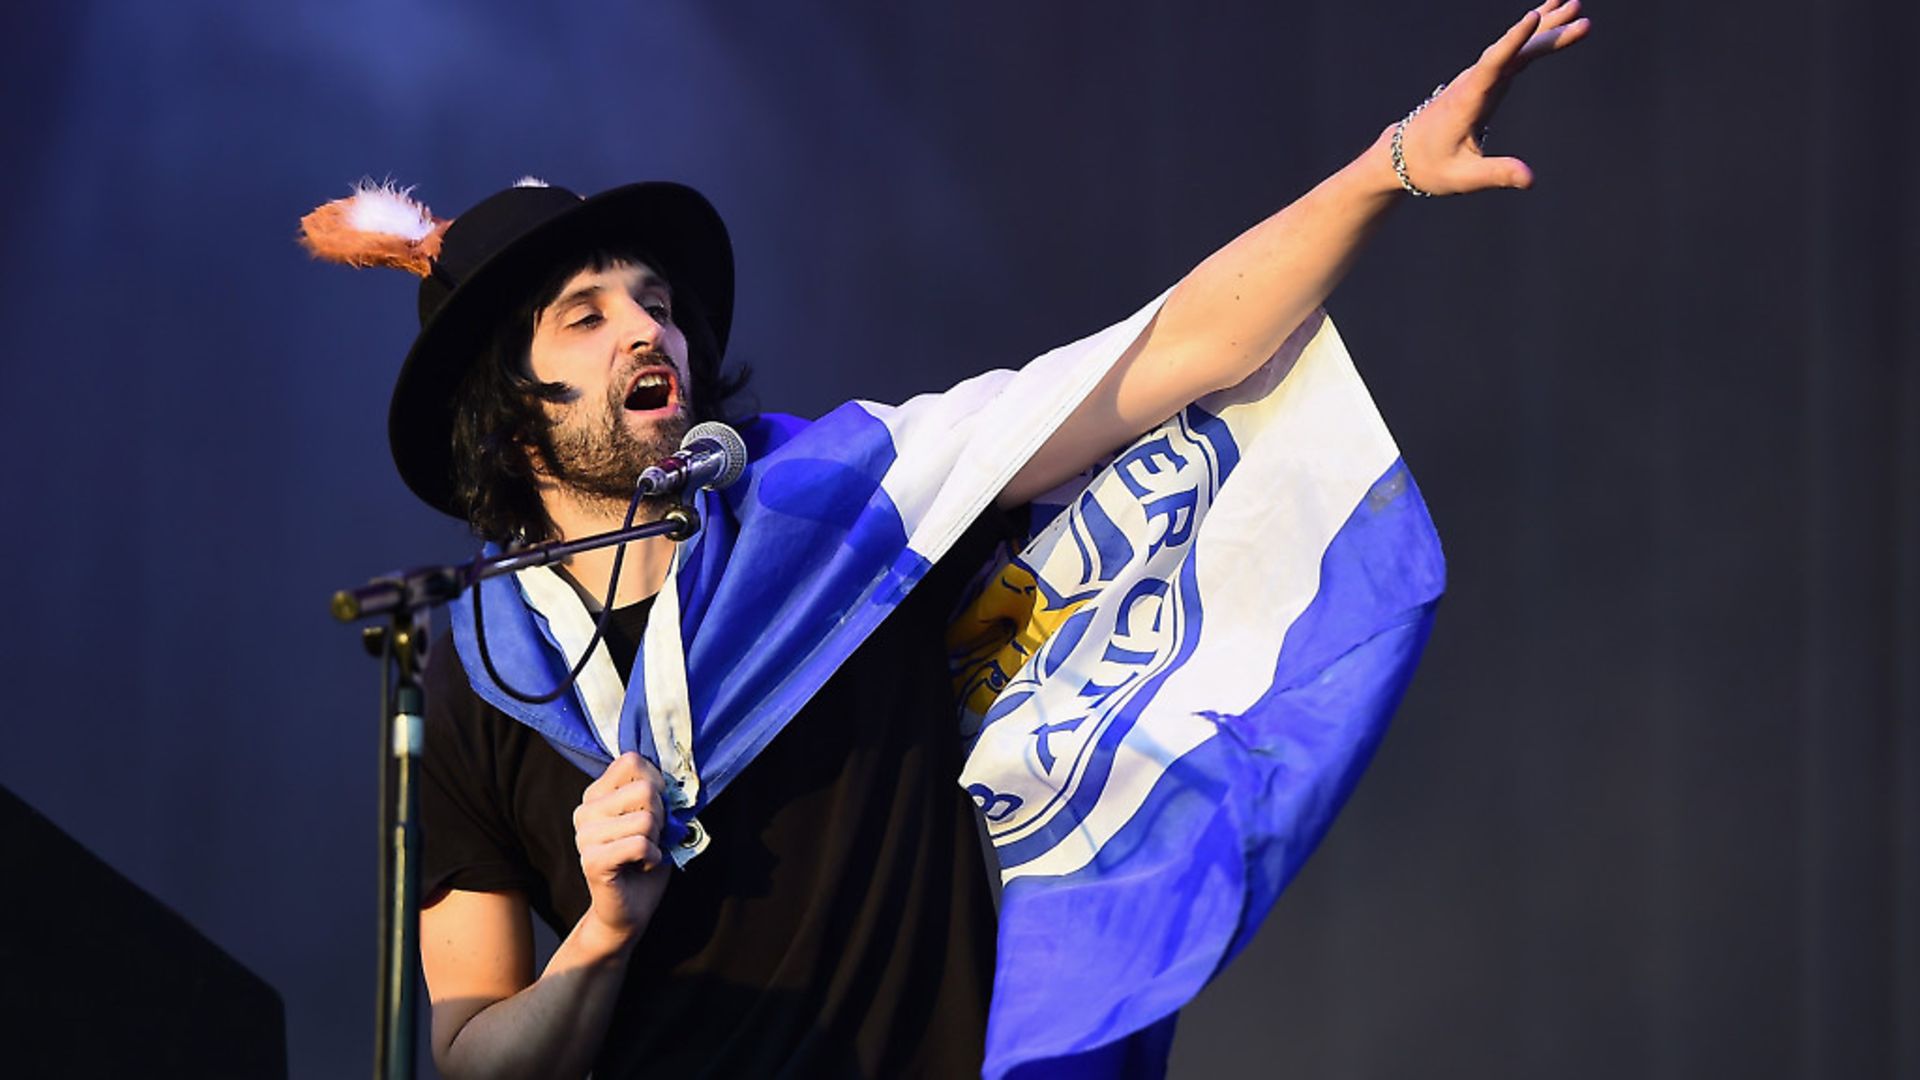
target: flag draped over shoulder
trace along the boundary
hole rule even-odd
[[[1412,671],[1442,582],[1442,561],[1424,506],[1329,322],[1316,314],[1254,378],[1188,408],[1132,445],[1078,490],[1061,491],[1035,540],[990,578],[949,639],[976,742],[962,780],[987,821],[1005,884],[986,1064],[989,1075],[1163,1070],[1172,1016],[1241,946],[1320,836],[1354,782]],[[592,773],[632,748],[658,764],[672,788],[664,839],[682,864],[727,837],[708,836],[697,819],[978,516],[1116,362],[1158,311],[1159,299],[1121,323],[1029,362],[891,407],[855,401],[812,423],[768,416],[743,431],[752,461],[735,486],[697,496],[705,527],[681,548],[650,616],[631,681],[623,684],[602,644],[568,696],[538,707],[514,700],[485,673],[468,597],[452,606],[453,638],[475,692]],[[511,685],[536,691],[557,685],[593,635],[592,618],[552,571],[540,568],[482,582],[486,638],[495,666]]]
[[[479,656],[473,608],[466,596],[451,606],[453,640],[477,695],[536,731],[584,769],[596,773],[621,752],[637,749],[660,767],[676,794],[664,832],[671,854],[683,864],[714,841],[697,824],[698,813],[730,783],[974,521],[1138,336],[1160,307],[1158,298],[1125,321],[1034,359],[1018,371],[994,371],[894,407],[854,401],[813,422],[766,416],[743,431],[751,460],[741,479],[723,491],[698,493],[703,529],[680,549],[648,621],[631,681],[623,686],[603,643],[589,659],[574,692],[544,706],[521,703],[492,681]],[[593,636],[593,620],[552,570],[535,568],[481,583],[486,640],[496,669],[510,686],[539,691],[558,685]]]
[[[1163,1071],[1172,1018],[1246,943],[1350,792],[1412,675],[1444,582],[1443,558],[1424,504],[1329,320],[1316,315],[1252,379],[1194,404],[1130,446],[1081,490],[1065,492],[1036,538],[990,580],[950,634],[964,707],[980,729],[962,780],[980,808],[1001,866],[1003,894],[986,1075],[1152,1075]]]

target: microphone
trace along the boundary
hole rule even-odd
[[[674,495],[688,489],[719,489],[728,486],[740,477],[747,463],[748,456],[742,437],[725,423],[709,421],[694,426],[685,436],[678,451],[644,470],[638,478],[637,487],[639,495],[656,497]]]

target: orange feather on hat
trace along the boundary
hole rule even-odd
[[[432,270],[432,262],[439,254],[443,234],[453,219],[435,218],[427,208],[411,198],[412,187],[401,188],[390,180],[379,183],[366,178],[354,185],[353,195],[321,205],[301,219],[300,243],[317,258],[357,267],[382,266],[400,269],[425,278]]]

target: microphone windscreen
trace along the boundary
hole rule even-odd
[[[714,489],[725,488],[737,480],[744,471],[748,460],[748,454],[742,437],[729,425],[716,421],[707,421],[696,425],[688,431],[681,444],[683,450],[700,440],[708,440],[718,446],[725,457],[725,468],[710,486]]]

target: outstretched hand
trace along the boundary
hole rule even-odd
[[[1517,157],[1485,157],[1480,136],[1512,80],[1535,59],[1575,44],[1589,32],[1590,20],[1580,16],[1581,0],[1545,0],[1491,45],[1414,118],[1406,124],[1402,146],[1408,180],[1421,189],[1434,195],[1466,193],[1491,188],[1528,188],[1534,177],[1530,168]]]

